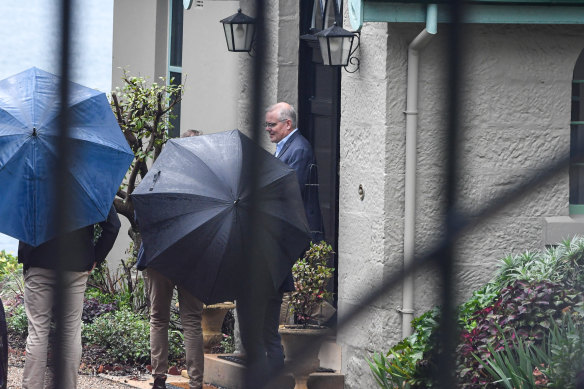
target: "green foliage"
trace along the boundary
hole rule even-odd
[[[541,367],[541,372],[545,375],[547,386],[559,389],[576,387],[576,373],[580,371],[584,366],[584,324],[582,320],[575,320],[570,316],[565,316],[561,322],[553,322],[549,332],[541,347],[535,349],[540,359],[545,362],[545,366]]]
[[[25,338],[28,334],[28,321],[23,302],[19,304],[14,306],[6,312],[7,314],[6,319],[8,331],[12,333],[16,334],[22,338]]]
[[[235,346],[233,336],[225,334],[223,334],[223,337],[220,343],[221,349],[222,349],[222,353],[233,353],[235,350]]]
[[[460,387],[467,388],[501,387],[508,385],[515,388],[528,387],[570,387],[565,377],[573,378],[575,374],[584,364],[584,334],[581,329],[584,322],[584,238],[577,237],[541,252],[528,252],[503,258],[495,278],[482,288],[474,292],[470,299],[458,307],[458,322],[461,332],[461,338],[457,350],[457,371]],[[427,325],[413,322],[414,333],[384,354],[376,354],[368,361],[376,381],[381,388],[408,387],[432,387],[431,367],[435,365],[435,343],[438,313],[437,309],[421,316]],[[554,330],[564,316],[573,321],[573,326],[564,325]],[[541,365],[544,358],[540,353],[540,349],[546,350],[545,365]]]
[[[112,272],[105,262],[96,267],[90,276],[86,293],[86,298],[96,298],[100,303],[105,304],[114,303],[119,308],[126,308],[137,312],[146,313],[147,307],[145,285],[144,280],[140,272],[135,269],[136,257],[133,242],[131,242],[129,248],[126,252],[129,256],[126,260],[122,260],[120,265],[116,271]]]
[[[485,370],[496,380],[491,383],[500,385],[508,389],[524,389],[536,387],[536,376],[534,376],[534,370],[545,363],[546,359],[542,358],[542,355],[535,352],[534,347],[529,343],[523,341],[521,336],[514,334],[512,339],[503,339],[503,348],[499,350],[495,350],[491,344],[487,344],[487,348],[489,352],[489,356],[483,361],[480,357],[475,355],[476,360],[480,363],[484,365]]]
[[[150,329],[148,320],[137,314],[125,309],[105,314],[96,318],[92,324],[83,325],[82,332],[83,340],[88,344],[100,346],[109,358],[116,361],[145,363],[149,361],[150,355],[150,348],[149,337]],[[182,336],[179,331],[171,331],[169,335],[169,358],[175,358],[181,355],[184,348]]]
[[[476,312],[472,319],[477,325],[470,331],[463,330],[461,334],[461,342],[457,348],[457,354],[459,358],[459,376],[461,381],[470,383],[474,385],[482,384],[484,376],[483,366],[478,363],[473,355],[478,355],[483,360],[491,354],[490,346],[496,350],[503,348],[505,337],[516,335],[528,342],[538,344],[543,340],[553,321],[561,319],[565,312],[581,310],[584,304],[578,292],[574,290],[567,290],[561,285],[543,281],[529,283],[522,281],[516,281],[513,285],[506,287],[500,291],[498,299],[491,305]]]
[[[517,388],[555,388],[560,389],[576,387],[576,375],[584,365],[584,324],[581,319],[575,321],[572,315],[566,314],[559,320],[553,321],[549,331],[546,335],[544,342],[538,345],[534,342],[524,341],[522,337],[514,333],[512,337],[507,337],[502,348],[495,350],[492,345],[488,345],[489,355],[482,359],[478,355],[474,356],[480,364],[484,364],[492,384],[510,389]]]
[[[135,219],[134,208],[130,197],[138,183],[148,172],[149,166],[158,156],[169,137],[169,132],[172,128],[171,119],[173,118],[172,109],[181,101],[183,92],[183,85],[175,85],[172,78],[168,84],[164,78],[160,78],[160,83],[151,83],[146,79],[142,77],[131,76],[124,68],[123,87],[115,89],[111,94],[111,106],[118,123],[128,143],[134,154],[134,159],[124,182],[118,191],[114,204],[117,212],[127,218],[131,225],[130,235],[136,246],[139,247],[140,239],[138,227]]]
[[[22,265],[18,263],[18,258],[8,253],[4,250],[0,250],[0,281],[3,281],[5,278],[22,269]]]
[[[414,330],[413,334],[400,342],[395,346],[385,355],[378,353],[374,353],[367,361],[379,386],[383,388],[427,388],[432,386],[432,382],[426,378],[424,371],[431,368],[427,365],[423,367],[419,363],[424,361],[428,353],[432,351],[432,347],[435,343],[435,337],[440,310],[436,308],[411,321]]]
[[[311,319],[311,314],[321,302],[328,301],[332,298],[332,294],[327,289],[328,283],[333,276],[334,268],[330,267],[329,263],[334,253],[332,246],[323,241],[316,244],[311,242],[310,247],[306,252],[303,257],[296,262],[291,270],[294,278],[295,291],[291,292],[290,301],[290,310],[294,313],[298,323],[306,325],[310,323]]]

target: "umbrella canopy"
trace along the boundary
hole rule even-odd
[[[55,191],[55,177],[60,173],[70,174],[71,186],[68,190],[72,201],[68,218],[68,229],[73,230],[105,220],[116,192],[133,158],[133,152],[129,147],[114,116],[105,94],[69,81],[69,100],[67,104],[69,124],[69,136],[73,144],[66,172],[56,172],[57,153],[56,144],[58,139],[61,108],[59,93],[61,78],[37,68],[32,68],[0,81],[0,199],[0,231],[36,247],[57,235],[55,225],[50,223],[51,213],[56,204]]]
[[[288,274],[293,264],[309,245],[309,230],[295,172],[238,131],[238,130],[214,134],[170,140],[146,176],[133,193],[132,197],[143,240],[143,254],[138,264],[139,268],[152,267],[181,285],[207,304],[235,299],[243,287],[249,286],[246,276],[254,265],[268,273],[277,290]],[[252,170],[252,157],[257,161],[256,169]]]

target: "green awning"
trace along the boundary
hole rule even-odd
[[[465,2],[465,10],[464,23],[501,24],[584,24],[584,0],[471,0]],[[427,4],[438,4],[438,23],[449,23],[449,7],[446,1],[402,0],[349,0],[348,3],[351,25],[354,30],[359,30],[364,22],[415,23],[424,23],[426,19],[426,10]]]

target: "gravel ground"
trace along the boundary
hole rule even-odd
[[[78,384],[77,389],[125,389],[132,388],[132,386],[114,382],[108,379],[99,376],[79,375],[78,378]],[[23,368],[15,366],[9,366],[8,373],[8,389],[21,389]],[[47,375],[47,381],[50,381],[49,375]],[[44,386],[47,387],[47,382]]]

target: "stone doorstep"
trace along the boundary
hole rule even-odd
[[[205,354],[205,366],[204,381],[211,384],[230,389],[242,389],[243,376],[245,368],[239,364],[218,358],[218,354]],[[321,373],[320,372],[310,374],[308,383],[309,389],[344,389],[344,375],[337,373]],[[294,389],[294,381],[292,375],[287,375],[279,378],[272,386],[279,389]]]

